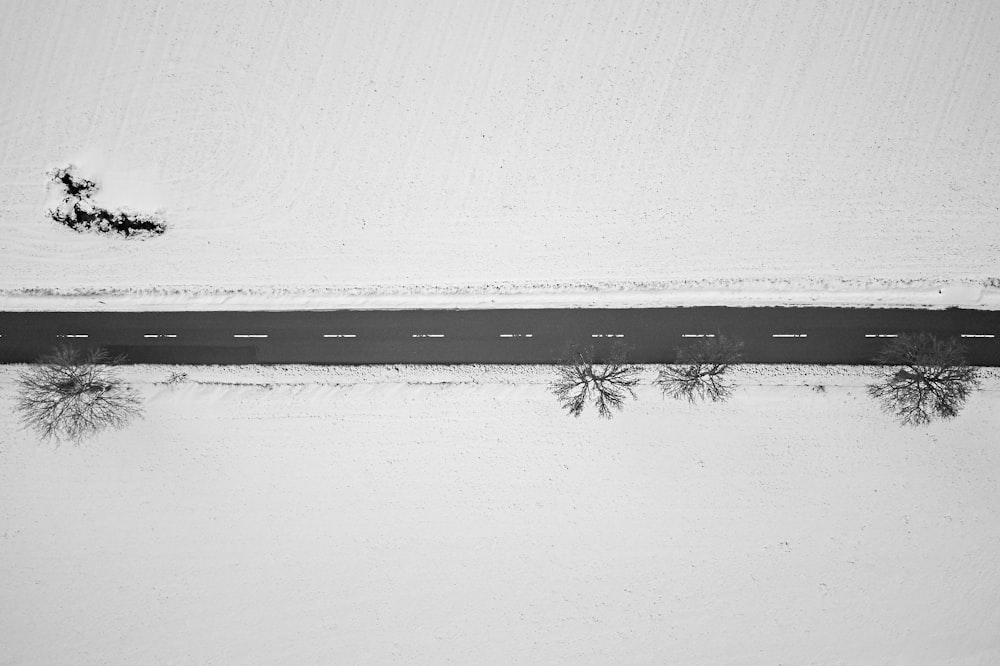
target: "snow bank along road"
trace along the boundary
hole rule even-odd
[[[0,362],[28,362],[63,341],[85,347],[103,346],[126,355],[132,362],[188,364],[281,363],[348,364],[415,363],[547,363],[559,360],[570,344],[592,344],[599,356],[617,340],[629,346],[629,360],[641,363],[673,362],[676,347],[702,337],[727,333],[744,339],[746,362],[865,364],[887,340],[904,332],[927,331],[942,336],[961,337],[968,349],[971,364],[1000,366],[1000,312],[973,310],[694,307],[690,308],[625,309],[427,310],[377,311],[0,313]]]

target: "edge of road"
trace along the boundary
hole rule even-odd
[[[745,280],[638,282],[607,282],[560,284],[505,284],[458,286],[411,286],[307,287],[267,286],[250,288],[190,286],[146,287],[123,289],[72,289],[42,288],[0,289],[0,311],[12,312],[241,311],[481,309],[640,308],[719,306],[736,307],[809,307],[943,309],[954,307],[981,310],[1000,310],[1000,277],[981,280]]]

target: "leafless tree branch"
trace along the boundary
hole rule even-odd
[[[664,394],[676,399],[685,399],[692,403],[708,400],[715,402],[728,400],[732,394],[732,385],[725,376],[731,365],[738,363],[742,357],[742,340],[717,334],[715,337],[698,339],[694,344],[677,349],[677,364],[668,366],[661,370],[656,380]]]
[[[107,428],[122,429],[142,414],[142,403],[135,391],[117,377],[110,366],[124,361],[124,357],[112,357],[106,350],[98,348],[83,352],[66,344],[56,348],[18,376],[19,393],[14,408],[26,426],[36,431],[45,439],[80,441]]]
[[[889,367],[881,382],[867,386],[868,393],[881,403],[884,410],[897,418],[901,424],[917,426],[929,423],[936,417],[947,419],[956,417],[971,392],[980,385],[978,369],[966,365],[965,348],[955,339],[940,339],[929,333],[901,334],[884,347],[874,359],[876,363]]]
[[[616,343],[612,348],[606,363],[595,363],[593,347],[576,348],[570,351],[565,361],[557,368],[557,379],[549,386],[560,403],[572,416],[579,416],[588,402],[592,402],[596,408],[600,417],[610,418],[614,410],[622,410],[627,397],[637,398],[634,389],[639,383],[640,367],[626,363],[627,351],[624,345]]]

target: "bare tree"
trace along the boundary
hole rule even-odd
[[[665,395],[678,399],[686,399],[690,402],[710,400],[714,402],[727,400],[732,394],[732,385],[724,376],[732,364],[738,363],[742,356],[742,340],[717,334],[713,337],[702,338],[691,345],[678,348],[676,364],[668,366],[660,371],[656,381]]]
[[[966,365],[965,348],[954,338],[942,340],[929,333],[902,334],[884,347],[874,360],[881,365],[892,366],[880,382],[868,386],[868,393],[880,402],[885,411],[896,416],[903,425],[923,425],[938,417],[946,419],[955,417],[971,393],[980,383],[977,369]]]
[[[561,404],[572,416],[579,416],[588,402],[593,402],[600,417],[608,418],[612,417],[612,409],[622,410],[627,397],[637,398],[634,389],[639,382],[640,367],[626,363],[627,349],[623,344],[616,343],[612,347],[606,363],[595,363],[593,346],[572,349],[558,369],[558,378],[549,386]]]
[[[40,358],[37,364],[22,372],[18,377],[19,393],[15,408],[24,424],[49,439],[79,441],[108,428],[122,429],[142,413],[142,402],[132,388],[118,378],[111,366],[124,360],[124,357],[112,357],[105,349],[97,348],[84,352],[67,345],[62,345]]]

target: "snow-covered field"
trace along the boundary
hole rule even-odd
[[[0,12],[0,289],[127,290],[120,307],[213,307],[248,290],[269,307],[320,305],[393,306],[384,296],[406,294],[402,307],[421,303],[420,295],[465,292],[464,304],[491,305],[497,292],[556,302],[594,303],[593,287],[639,286],[638,302],[801,302],[999,305],[997,258],[1000,244],[1000,4],[994,0],[569,2],[537,0],[449,0],[273,3],[254,0],[5,0]],[[102,183],[107,204],[164,210],[171,227],[163,238],[140,243],[78,236],[45,219],[46,170],[72,162]],[[4,307],[46,308],[29,298],[0,300]],[[96,298],[62,307],[103,307]],[[885,295],[898,285],[916,292]]]
[[[0,310],[720,304],[953,305],[1000,308],[1000,4],[994,0],[555,2],[543,0],[296,1],[228,0],[4,0],[0,5]],[[612,422],[560,416],[543,368],[189,368],[190,382],[166,386],[167,367],[123,369],[147,397],[147,419],[79,446],[40,444],[11,416],[14,368],[0,367],[0,664],[801,664],[1000,664],[1000,448],[1000,375],[993,371],[958,420],[902,430],[864,394],[865,368],[740,368],[740,390],[729,404],[695,407],[662,400],[650,386]],[[46,219],[46,171],[72,163],[101,184],[105,205],[164,211],[168,233],[145,243],[77,235]]]
[[[865,368],[747,368],[731,403],[696,408],[662,400],[651,385],[613,421],[562,417],[544,385],[552,369],[344,368],[187,369],[192,381],[174,387],[157,384],[171,369],[126,368],[147,397],[147,418],[125,432],[108,434],[79,447],[42,445],[18,430],[10,415],[12,367],[0,372],[0,660],[4,664],[609,664],[995,664],[1000,662],[1000,525],[995,514],[1000,502],[1000,375],[993,373],[957,420],[923,429],[900,429],[864,395]]]

